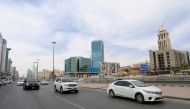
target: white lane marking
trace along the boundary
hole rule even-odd
[[[56,95],[57,98],[63,101],[76,107],[80,109],[85,109],[85,108],[77,104],[63,98]]]

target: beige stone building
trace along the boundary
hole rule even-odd
[[[52,76],[52,71],[51,70],[43,69],[41,73],[43,74],[41,74],[43,79],[50,80]],[[56,77],[62,77],[64,72],[62,70],[56,69],[55,68],[55,73]]]
[[[119,70],[120,66],[120,64],[119,63],[107,62],[102,62],[100,65],[100,75],[103,76],[114,76],[118,75]]]
[[[180,68],[183,63],[186,63],[185,56],[184,52],[172,49],[171,46],[170,38],[169,36],[169,32],[161,26],[161,27],[158,34],[158,47],[159,49],[155,51],[151,50],[149,51],[150,65],[150,71],[154,73],[163,74],[168,74],[174,71],[172,70],[177,68],[180,69]]]
[[[134,64],[136,65],[132,67],[130,66],[128,66],[120,67],[118,75],[118,76],[122,77],[120,76],[134,76],[141,75],[140,68],[139,66],[135,66],[138,64]]]
[[[51,79],[52,71],[45,69],[42,70],[43,75],[43,79],[48,80],[50,80]]]
[[[55,72],[56,77],[62,77],[64,72],[58,69],[56,69]]]

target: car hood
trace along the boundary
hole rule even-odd
[[[138,87],[141,89],[147,91],[160,92],[162,90],[157,87],[153,86],[149,86],[147,87]]]

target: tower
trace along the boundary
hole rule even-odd
[[[164,29],[163,25],[161,25],[158,35],[158,44],[159,50],[167,50],[171,49],[171,44],[168,31]]]
[[[91,42],[91,49],[92,55],[91,59],[92,57],[91,61],[92,59],[92,65],[91,63],[92,67],[97,68],[99,68],[102,61],[103,63],[104,61],[104,44],[102,40],[95,40]]]

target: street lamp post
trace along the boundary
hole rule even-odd
[[[52,78],[53,82],[55,78],[55,74],[54,63],[54,48],[56,47],[54,47],[56,43],[57,42],[52,42],[53,48],[53,67]]]

